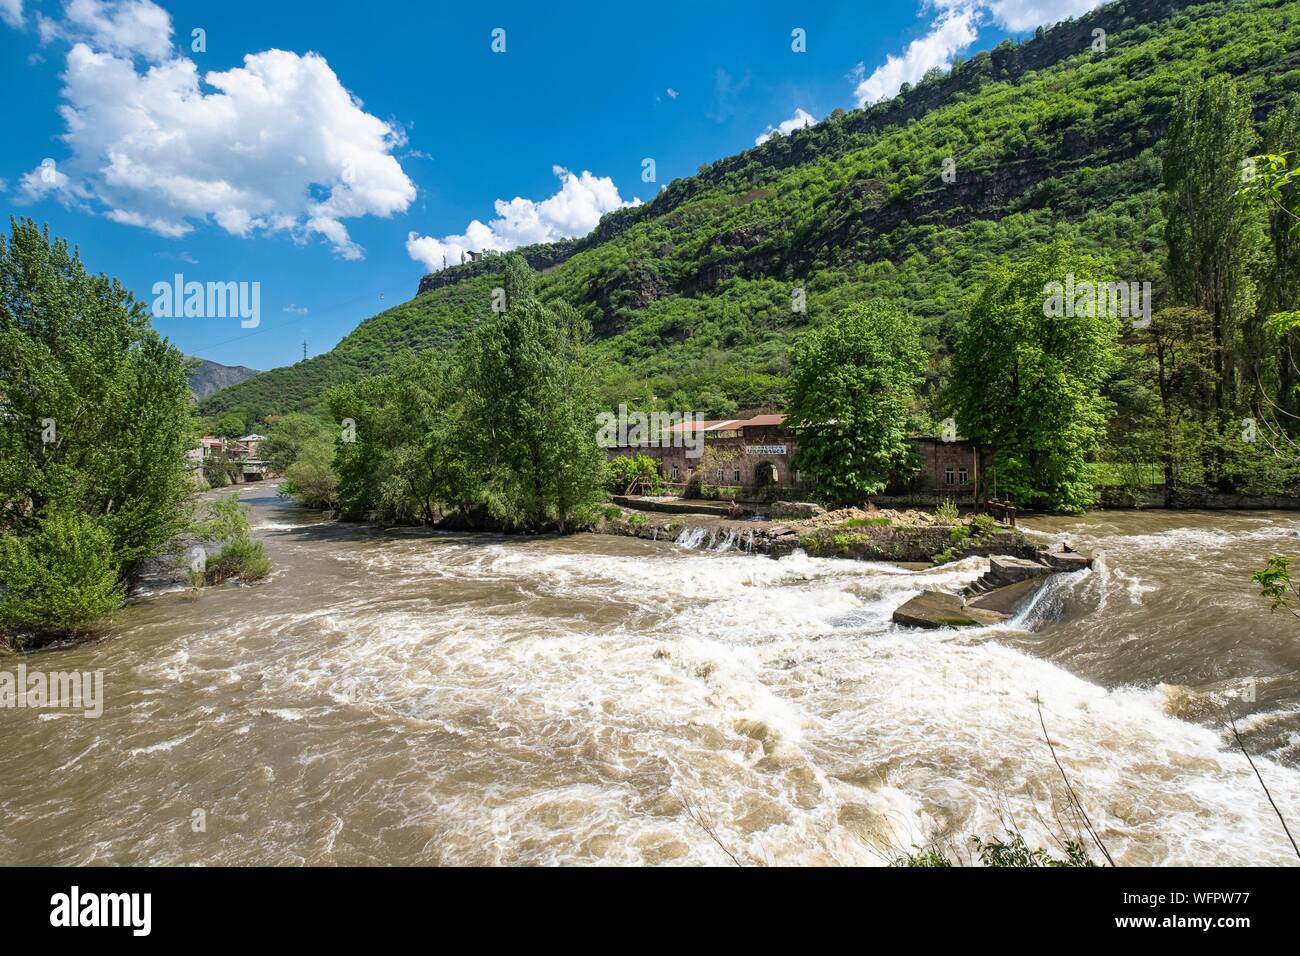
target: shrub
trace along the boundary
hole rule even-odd
[[[945,499],[936,509],[936,515],[941,523],[950,524],[957,522],[960,517],[960,512],[958,506],[950,499]]]
[[[983,536],[995,533],[1001,528],[998,522],[991,516],[987,514],[976,514],[971,521],[971,528],[976,536]]]
[[[265,551],[262,542],[245,537],[239,537],[227,543],[218,554],[207,562],[205,578],[209,584],[218,584],[235,577],[246,583],[262,579],[268,574],[271,568],[271,562]]]
[[[931,559],[935,565],[940,565],[948,563],[954,560],[955,556],[951,548],[950,548],[934,554]]]
[[[951,545],[955,548],[959,548],[965,546],[969,541],[971,537],[971,531],[969,527],[965,525],[956,525],[951,528],[950,535],[950,539]]]
[[[22,537],[0,538],[0,626],[51,637],[85,632],[91,622],[119,608],[126,592],[120,579],[110,533],[101,520],[77,512],[56,511],[46,516],[35,533]]]

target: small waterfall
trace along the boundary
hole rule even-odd
[[[707,532],[707,529],[703,527],[684,528],[677,538],[675,543],[688,548],[698,548],[702,543]]]
[[[728,530],[725,537],[715,550],[719,552],[725,552],[730,550],[735,544],[738,536],[734,530]]]

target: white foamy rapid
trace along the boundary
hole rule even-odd
[[[532,541],[438,535],[387,538],[359,536],[270,545],[285,565],[276,582],[203,596],[190,626],[161,640],[150,636],[182,606],[137,610],[129,635],[104,645],[119,703],[96,722],[21,723],[7,739],[31,770],[50,765],[43,786],[0,785],[0,806],[24,820],[0,844],[0,860],[151,862],[731,863],[880,864],[920,844],[968,847],[969,836],[996,837],[1012,826],[1040,846],[1077,827],[1042,732],[1036,698],[1061,762],[1108,849],[1120,864],[1294,863],[1295,859],[1248,765],[1214,730],[1169,716],[1159,687],[1105,690],[1024,649],[1039,624],[1093,608],[1099,586],[1111,601],[1142,601],[1144,588],[1107,569],[1051,584],[1037,605],[1006,625],[974,631],[916,632],[891,625],[892,609],[923,588],[955,588],[983,572],[980,558],[925,572],[796,554],[777,560],[747,554],[737,541],[658,543],[590,536]],[[1288,819],[1300,820],[1300,774],[1262,757],[1259,766]],[[99,781],[92,811],[103,823],[93,838],[74,835],[81,812],[56,802],[87,778]],[[66,852],[25,853],[17,840],[51,825],[70,841]],[[203,806],[220,841],[187,833],[190,808]]]

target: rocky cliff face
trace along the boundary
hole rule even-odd
[[[189,387],[196,400],[201,400],[223,389],[237,384],[259,373],[257,370],[241,366],[232,367],[190,356],[189,359],[198,363],[189,373]]]

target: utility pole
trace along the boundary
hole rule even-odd
[[[308,341],[304,340],[303,345],[303,360],[305,361],[307,358],[307,342]]]

